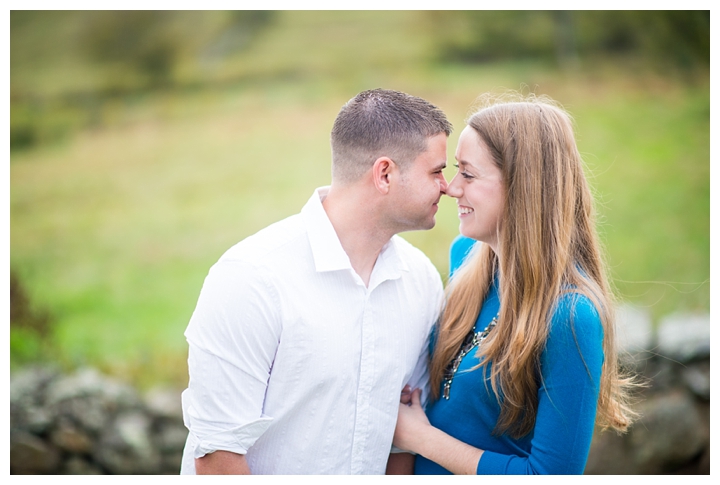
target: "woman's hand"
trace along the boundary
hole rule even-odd
[[[418,447],[418,442],[423,441],[420,437],[422,432],[432,428],[420,402],[421,389],[416,389],[410,393],[407,385],[401,394],[401,403],[399,407],[398,417],[393,442],[396,447],[419,454]]]
[[[407,387],[402,391],[393,443],[398,448],[418,454],[438,464],[454,474],[475,474],[481,456],[484,451],[460,441],[431,425],[422,407],[420,400],[421,389],[415,389],[408,397],[409,388]]]
[[[402,389],[401,393],[400,402],[407,405],[411,402],[411,398],[412,390],[409,384],[406,384],[404,388]]]

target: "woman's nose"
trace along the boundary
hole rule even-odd
[[[445,193],[449,196],[456,198],[462,197],[462,189],[460,188],[460,184],[458,178],[458,174],[456,174],[451,181],[447,186]]]

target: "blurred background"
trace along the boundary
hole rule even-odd
[[[68,370],[90,365],[143,389],[161,382],[182,388],[187,383],[186,346],[183,334],[209,267],[233,244],[269,224],[299,211],[315,187],[330,183],[329,131],[340,106],[360,91],[380,86],[424,97],[444,110],[455,127],[447,148],[450,162],[467,115],[479,94],[509,90],[548,95],[561,103],[575,118],[577,139],[596,198],[599,226],[619,299],[648,315],[652,324],[676,312],[709,313],[710,261],[710,11],[253,11],[12,11],[10,15],[10,370],[40,362],[52,362]],[[402,234],[430,257],[444,278],[447,274],[447,249],[459,230],[454,200],[443,199],[434,230]]]
[[[601,231],[620,298],[648,308],[656,319],[675,310],[709,310],[709,11],[577,11],[573,12],[481,11],[15,11],[11,13],[11,73],[10,175],[12,316],[11,321],[11,362],[51,358],[73,365],[90,362],[134,380],[185,380],[183,333],[208,269],[229,246],[274,221],[298,212],[314,188],[330,182],[329,130],[341,105],[361,90],[378,87],[401,90],[427,99],[445,110],[456,129],[449,142],[450,159],[473,101],[484,92],[512,89],[552,96],[575,117],[578,143],[596,194]],[[445,198],[434,230],[404,235],[428,254],[445,278],[447,271],[447,248],[458,227],[453,200]]]

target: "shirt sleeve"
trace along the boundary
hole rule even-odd
[[[432,274],[427,277],[431,284],[430,296],[426,301],[430,302],[429,307],[430,320],[428,322],[425,342],[423,346],[416,365],[407,383],[412,389],[419,388],[422,390],[421,397],[421,405],[425,406],[428,399],[430,390],[429,377],[429,370],[430,348],[432,331],[440,315],[444,301],[444,293],[442,281],[439,275],[433,266]],[[398,448],[393,445],[391,449],[391,453],[395,453],[402,452],[416,454],[411,452]]]
[[[538,392],[538,410],[529,457],[505,455],[489,451],[483,453],[477,467],[477,474],[582,474],[587,460],[594,429],[603,357],[602,345],[603,333],[601,322],[594,306],[587,297],[575,294],[563,297],[554,315],[546,347],[541,357],[541,370],[542,380]]]
[[[418,388],[422,389],[421,399],[421,403],[423,407],[426,405],[428,399],[429,387],[429,337],[419,357],[418,361],[410,378],[407,384],[413,389]],[[416,453],[399,448],[392,444],[390,453],[409,453],[414,455]]]
[[[244,454],[267,429],[273,419],[262,414],[265,393],[281,331],[278,298],[266,275],[249,264],[222,260],[212,267],[203,285],[196,308],[185,333],[189,346],[188,368],[190,377],[188,387],[182,395],[183,417],[189,432],[188,443],[195,458],[219,450]]]

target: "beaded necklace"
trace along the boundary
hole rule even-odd
[[[472,329],[467,335],[462,344],[458,355],[447,368],[445,372],[442,395],[444,399],[448,400],[450,396],[450,387],[453,381],[456,372],[464,356],[468,354],[471,350],[479,345],[488,335],[493,328],[497,325],[498,313],[482,332],[474,332]]]

